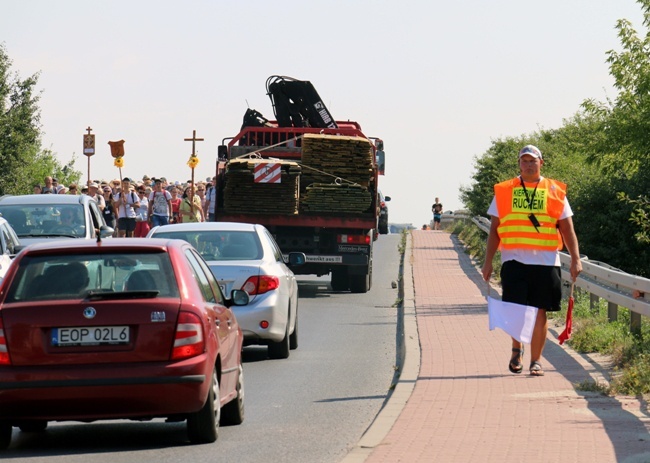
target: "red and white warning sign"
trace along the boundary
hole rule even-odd
[[[281,183],[281,163],[266,162],[264,163],[256,163],[254,170],[254,183]]]

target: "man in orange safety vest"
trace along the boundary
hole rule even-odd
[[[531,343],[530,375],[543,377],[544,371],[540,362],[547,334],[547,311],[559,311],[561,299],[561,278],[559,253],[565,243],[571,258],[570,273],[574,282],[582,269],[579,254],[579,247],[572,220],[573,214],[566,195],[566,185],[558,181],[541,177],[541,168],[544,163],[541,151],[533,145],[527,145],[519,151],[519,176],[494,186],[494,197],[488,211],[491,218],[491,226],[487,241],[486,257],[482,270],[483,278],[488,282],[493,270],[492,260],[498,248],[501,252],[502,267],[500,273],[502,284],[502,301],[538,308]],[[521,341],[513,337],[509,371],[520,374],[523,370],[524,345]]]

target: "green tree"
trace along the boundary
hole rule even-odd
[[[49,175],[58,176],[62,182],[76,181],[81,177],[81,173],[73,169],[74,159],[62,166],[54,153],[49,150],[41,150],[41,133],[39,100],[41,94],[36,90],[39,74],[35,74],[23,80],[11,69],[12,63],[6,51],[4,44],[0,44],[0,194],[31,194],[34,183],[42,183],[45,176]]]
[[[602,102],[591,99],[582,103],[585,111],[599,121],[599,129],[602,135],[592,146],[591,157],[600,167],[604,174],[614,179],[618,187],[614,205],[625,209],[628,214],[624,220],[631,222],[634,226],[632,235],[643,244],[650,244],[650,203],[646,195],[650,188],[650,35],[650,0],[636,0],[641,6],[644,19],[642,24],[646,30],[645,36],[640,37],[627,19],[619,20],[616,27],[622,47],[622,51],[611,50],[607,52],[607,58],[618,94],[615,100]]]

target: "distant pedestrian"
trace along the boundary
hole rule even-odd
[[[54,193],[54,189],[53,180],[51,176],[46,176],[44,179],[44,184],[41,190],[42,195],[43,194],[52,194]]]
[[[136,225],[136,214],[135,209],[139,208],[139,203],[137,195],[131,190],[131,180],[126,176],[122,181],[120,192],[114,195],[118,229],[118,237],[133,237]]]
[[[186,187],[179,210],[180,214],[180,223],[205,222],[204,215],[199,196],[197,195],[192,196],[192,186],[190,185]]]
[[[149,194],[148,201],[148,213],[149,221],[152,227],[160,226],[169,224],[172,218],[172,205],[171,203],[172,197],[171,193],[163,189],[162,179],[158,178],[153,178],[154,190]]]
[[[172,219],[171,223],[180,223],[179,212],[180,206],[182,199],[179,195],[180,193],[179,188],[172,186],[170,190],[171,200],[170,202],[172,207]],[[163,179],[163,185],[165,183]]]
[[[106,206],[105,199],[102,194],[99,194],[99,186],[96,182],[92,182],[88,184],[88,191],[87,195],[97,203],[100,211],[103,211]]]
[[[501,249],[501,261],[502,301],[524,306],[538,307],[531,343],[531,361],[529,371],[532,376],[543,376],[544,371],[540,362],[547,334],[547,311],[560,311],[561,283],[559,252],[565,243],[571,258],[570,273],[574,282],[582,269],[579,253],[579,247],[572,220],[573,214],[566,195],[566,185],[558,181],[541,177],[541,168],[544,163],[540,150],[532,145],[527,145],[519,151],[519,176],[494,186],[494,197],[488,211],[491,218],[491,226],[487,241],[486,257],[482,270],[482,277],[489,282],[493,269],[492,262],[497,249]],[[512,355],[509,362],[509,370],[514,373],[522,373],[523,367],[524,345],[518,340],[512,337]]]
[[[115,203],[113,199],[113,195],[112,190],[110,186],[103,186],[103,195],[105,203],[105,207],[102,213],[107,226],[112,227],[115,231],[116,226]]]
[[[149,202],[146,196],[146,188],[144,184],[139,186],[137,190],[138,196],[139,206],[136,211],[136,227],[134,233],[134,237],[140,237],[144,238],[148,233],[150,229],[149,221],[148,216],[149,212]]]
[[[217,192],[216,187],[216,183],[217,177],[215,176],[212,180],[212,184],[208,184],[206,194],[206,199],[204,207],[204,212],[206,216],[208,221],[213,222],[215,221],[216,201],[216,194]]]
[[[435,200],[434,204],[432,205],[433,221],[434,230],[440,230],[442,213],[443,209],[443,205],[440,202],[438,197],[436,197]]]

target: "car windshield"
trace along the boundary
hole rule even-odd
[[[27,256],[20,260],[20,265],[8,291],[6,302],[23,302],[49,300],[74,299],[114,295],[128,297],[128,293],[148,292],[149,297],[179,297],[178,289],[174,278],[174,274],[168,254],[163,252],[154,253],[128,253],[74,254],[38,256]]]
[[[85,223],[84,210],[82,204],[74,204],[58,205],[44,204],[24,205],[0,205],[0,213],[11,225],[18,237],[39,236],[64,236],[81,237],[85,236]]]
[[[256,233],[244,231],[228,231],[203,230],[199,231],[166,231],[154,232],[153,237],[159,238],[178,239],[184,240],[194,246],[201,255],[207,261],[252,260],[258,260],[263,258],[263,252],[261,244]]]

